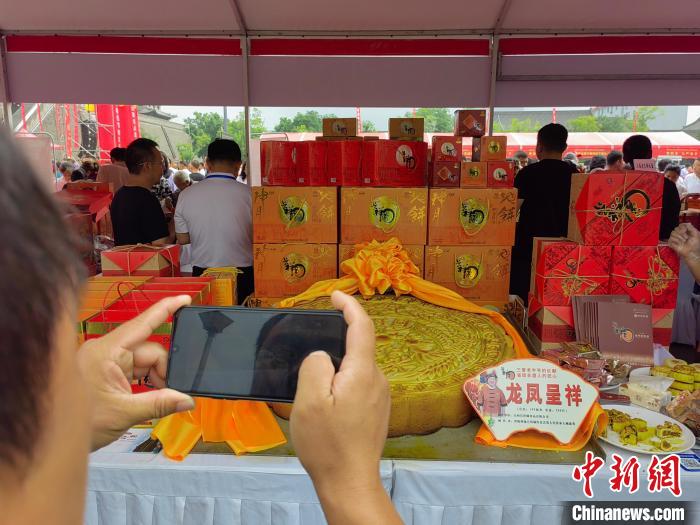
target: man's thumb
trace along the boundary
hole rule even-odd
[[[134,424],[150,419],[161,418],[177,412],[195,409],[195,402],[190,396],[171,389],[159,389],[132,395],[128,404],[129,416]]]

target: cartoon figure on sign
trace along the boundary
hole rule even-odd
[[[506,398],[502,390],[497,387],[497,377],[496,372],[492,371],[481,375],[480,380],[482,384],[477,399],[477,405],[482,415],[488,417],[495,417],[503,415],[503,409],[507,404]]]

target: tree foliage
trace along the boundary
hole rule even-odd
[[[362,121],[362,131],[365,132],[376,132],[378,131],[374,122],[370,121]]]
[[[587,116],[582,116],[569,120],[566,126],[569,132],[596,132],[601,131],[601,124],[599,119],[592,115],[585,115]]]
[[[322,122],[324,118],[334,118],[337,116],[333,114],[327,114],[323,115],[313,109],[304,113],[298,113],[292,118],[286,117],[282,117],[274,130],[278,132],[322,132]]]
[[[179,159],[185,162],[189,163],[192,159],[194,157],[194,153],[193,148],[191,143],[182,143],[177,145],[178,155],[179,153]]]
[[[512,118],[510,123],[505,125],[499,121],[494,122],[494,132],[529,132],[538,131],[543,125],[538,121],[533,122],[531,118],[524,119]]]
[[[177,147],[182,159],[185,160],[185,156],[189,156],[189,160],[194,157],[204,158],[209,144],[217,138],[222,137],[223,129],[223,117],[219,113],[211,112],[205,113],[195,112],[193,116],[185,119],[185,130],[193,141],[189,150],[185,147],[181,150],[181,146],[189,146],[184,144]],[[228,128],[226,136],[231,138],[237,142],[241,149],[243,156],[247,156],[246,150],[244,112],[242,111],[228,121]],[[262,133],[266,131],[261,109],[255,108],[250,111],[250,128],[253,135]]]
[[[454,123],[453,116],[447,108],[419,108],[415,110],[415,116],[413,112],[407,112],[404,116],[409,118],[414,117],[422,117],[424,120],[424,131],[431,133],[437,132],[439,133],[452,132],[454,129]]]
[[[247,158],[245,135],[245,124],[244,113],[242,110],[239,114],[229,121],[228,126],[228,134],[232,139],[238,143],[241,149],[243,157]],[[250,128],[251,136],[258,136],[266,131],[264,120],[262,115],[262,111],[258,108],[253,108],[250,112]]]

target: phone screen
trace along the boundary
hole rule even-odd
[[[293,401],[296,391],[299,367],[306,356],[313,351],[322,350],[328,353],[337,370],[344,355],[347,326],[340,312],[332,311],[257,309],[240,307],[185,307],[175,313],[167,376],[167,387],[195,395],[235,399],[255,399],[271,401]]]

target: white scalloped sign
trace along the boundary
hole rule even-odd
[[[597,389],[577,375],[549,361],[540,359],[516,359],[507,361],[484,370],[466,381],[463,388],[470,403],[497,440],[504,441],[517,432],[532,430],[551,435],[562,444],[570,443],[598,397]]]

